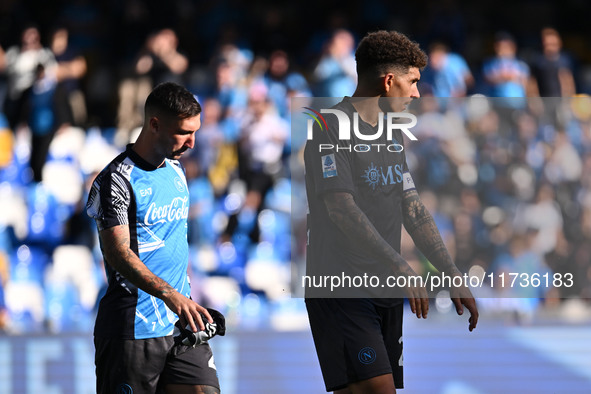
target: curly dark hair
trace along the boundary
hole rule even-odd
[[[404,34],[394,31],[385,31],[384,30],[369,33],[362,39],[357,48],[355,55],[357,66],[357,72],[359,77],[379,74],[394,70],[398,72],[405,73],[412,67],[423,68],[427,65],[427,56],[417,43],[411,40]]]

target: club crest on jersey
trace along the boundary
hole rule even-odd
[[[323,178],[327,178],[337,176],[337,169],[334,154],[330,154],[321,157],[322,166]]]
[[[175,177],[174,182],[175,185],[178,191],[182,193],[183,192],[185,191],[185,187],[183,181],[179,178],[181,177]]]

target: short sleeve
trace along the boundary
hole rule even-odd
[[[119,225],[129,225],[129,210],[131,199],[131,187],[128,181],[120,174],[116,172],[106,172],[100,174],[94,182],[89,195],[89,199],[87,205],[87,214],[95,219],[99,231]]]
[[[307,141],[305,161],[306,176],[312,176],[316,195],[320,195],[328,192],[345,191],[354,194],[355,189],[352,177],[352,158],[350,150],[350,141],[338,140],[337,136],[338,132],[329,125],[328,130],[321,130],[315,127],[313,138]]]

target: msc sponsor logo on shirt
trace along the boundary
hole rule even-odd
[[[375,190],[375,187],[379,184],[383,186],[397,184],[403,182],[404,178],[402,165],[398,164],[389,166],[385,169],[382,167],[375,167],[372,161],[371,164],[361,177],[365,179],[365,182]]]
[[[175,220],[188,219],[189,203],[188,195],[184,197],[177,197],[172,200],[170,204],[158,206],[153,201],[148,208],[144,220],[144,224],[151,225],[167,222],[171,222]]]

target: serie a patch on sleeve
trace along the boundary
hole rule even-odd
[[[321,162],[322,166],[323,178],[327,178],[337,176],[337,169],[335,160],[334,153],[333,154],[325,155],[326,156],[321,156]]]
[[[408,171],[403,174],[403,191],[415,189],[415,185],[413,180],[412,177]]]

